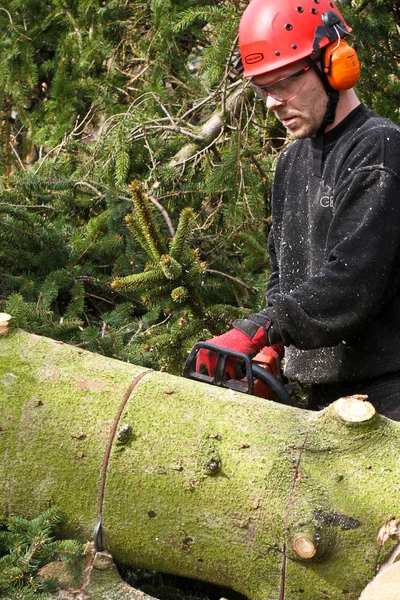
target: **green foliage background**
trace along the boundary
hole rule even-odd
[[[23,328],[123,360],[180,373],[187,353],[196,341],[225,331],[236,316],[262,309],[268,268],[266,241],[269,225],[270,185],[276,159],[285,143],[284,132],[266,112],[265,106],[245,85],[233,67],[237,59],[237,28],[246,0],[11,0],[0,9],[0,102],[2,119],[0,133],[0,310],[11,313]],[[400,9],[396,2],[356,0],[339,4],[353,28],[363,69],[357,92],[368,106],[399,123]]]

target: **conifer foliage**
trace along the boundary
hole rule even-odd
[[[151,210],[151,205],[143,192],[141,184],[136,182],[130,186],[133,199],[133,212],[124,217],[129,230],[139,243],[150,259],[146,264],[142,272],[115,279],[111,286],[116,290],[127,290],[141,294],[142,301],[150,310],[161,305],[169,323],[154,334],[146,344],[149,349],[155,351],[159,365],[170,370],[179,371],[188,352],[200,337],[209,337],[212,331],[224,331],[234,319],[239,316],[241,310],[229,305],[211,305],[207,300],[208,293],[204,288],[204,280],[206,273],[206,264],[200,260],[198,251],[190,246],[189,237],[194,216],[192,208],[185,208],[181,212],[176,231],[167,244],[165,237],[161,234]]]
[[[183,361],[194,342],[223,332],[237,315],[262,309],[268,268],[266,240],[270,225],[270,188],[276,159],[286,143],[284,131],[267,112],[263,100],[255,96],[234,68],[238,57],[236,29],[247,0],[11,0],[0,8],[0,310],[10,312],[22,328],[127,361],[181,373]],[[400,45],[398,32],[399,14],[397,4],[388,0],[341,2],[341,7],[353,28],[363,69],[358,94],[366,104],[398,122]]]
[[[53,529],[61,520],[60,510],[52,507],[36,518],[29,520],[16,516],[5,519],[0,530],[0,597],[12,600],[46,600],[52,597],[49,592],[54,591],[57,587],[58,581],[53,578],[42,578],[39,572],[42,567],[55,560],[72,560],[78,557],[82,551],[81,544],[74,540],[66,540],[58,541],[54,538]]]

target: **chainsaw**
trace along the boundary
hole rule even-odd
[[[184,377],[245,393],[272,400],[288,405],[293,405],[288,389],[284,384],[280,367],[280,356],[273,357],[270,352],[266,353],[267,347],[260,350],[258,354],[251,359],[248,355],[225,348],[220,347],[208,342],[199,342],[192,349],[185,363],[183,373]],[[198,364],[198,354],[203,348],[207,353],[202,353],[206,364]]]

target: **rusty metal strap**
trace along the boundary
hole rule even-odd
[[[132,393],[136,386],[143,377],[148,374],[154,372],[153,370],[148,370],[139,374],[132,382],[127,389],[119,408],[112,427],[106,449],[103,461],[98,498],[98,517],[94,533],[94,541],[95,551],[98,552],[103,550],[102,522],[102,516],[105,490],[108,467],[112,448],[120,419],[127,403]]]

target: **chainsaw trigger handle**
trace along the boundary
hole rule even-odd
[[[254,390],[254,385],[251,360],[248,355],[224,348],[215,345],[207,342],[198,342],[191,351],[185,363],[183,373],[185,377],[198,380],[207,383],[221,387],[224,387],[245,393],[253,394]],[[197,356],[201,349],[211,351],[216,356],[216,363],[213,376],[196,370]],[[236,379],[227,377],[226,367],[228,359],[232,359],[236,362],[243,364],[244,370],[244,377],[240,379]]]
[[[288,405],[292,405],[291,398],[283,383],[268,370],[253,362],[248,355],[215,345],[208,342],[199,342],[192,349],[185,363],[183,373],[184,377],[249,394],[255,394],[255,381],[261,381],[272,393],[273,398],[278,402]],[[211,362],[213,374],[202,371],[198,364],[198,353],[203,349],[212,355],[207,354],[208,365],[204,365],[210,371]]]

